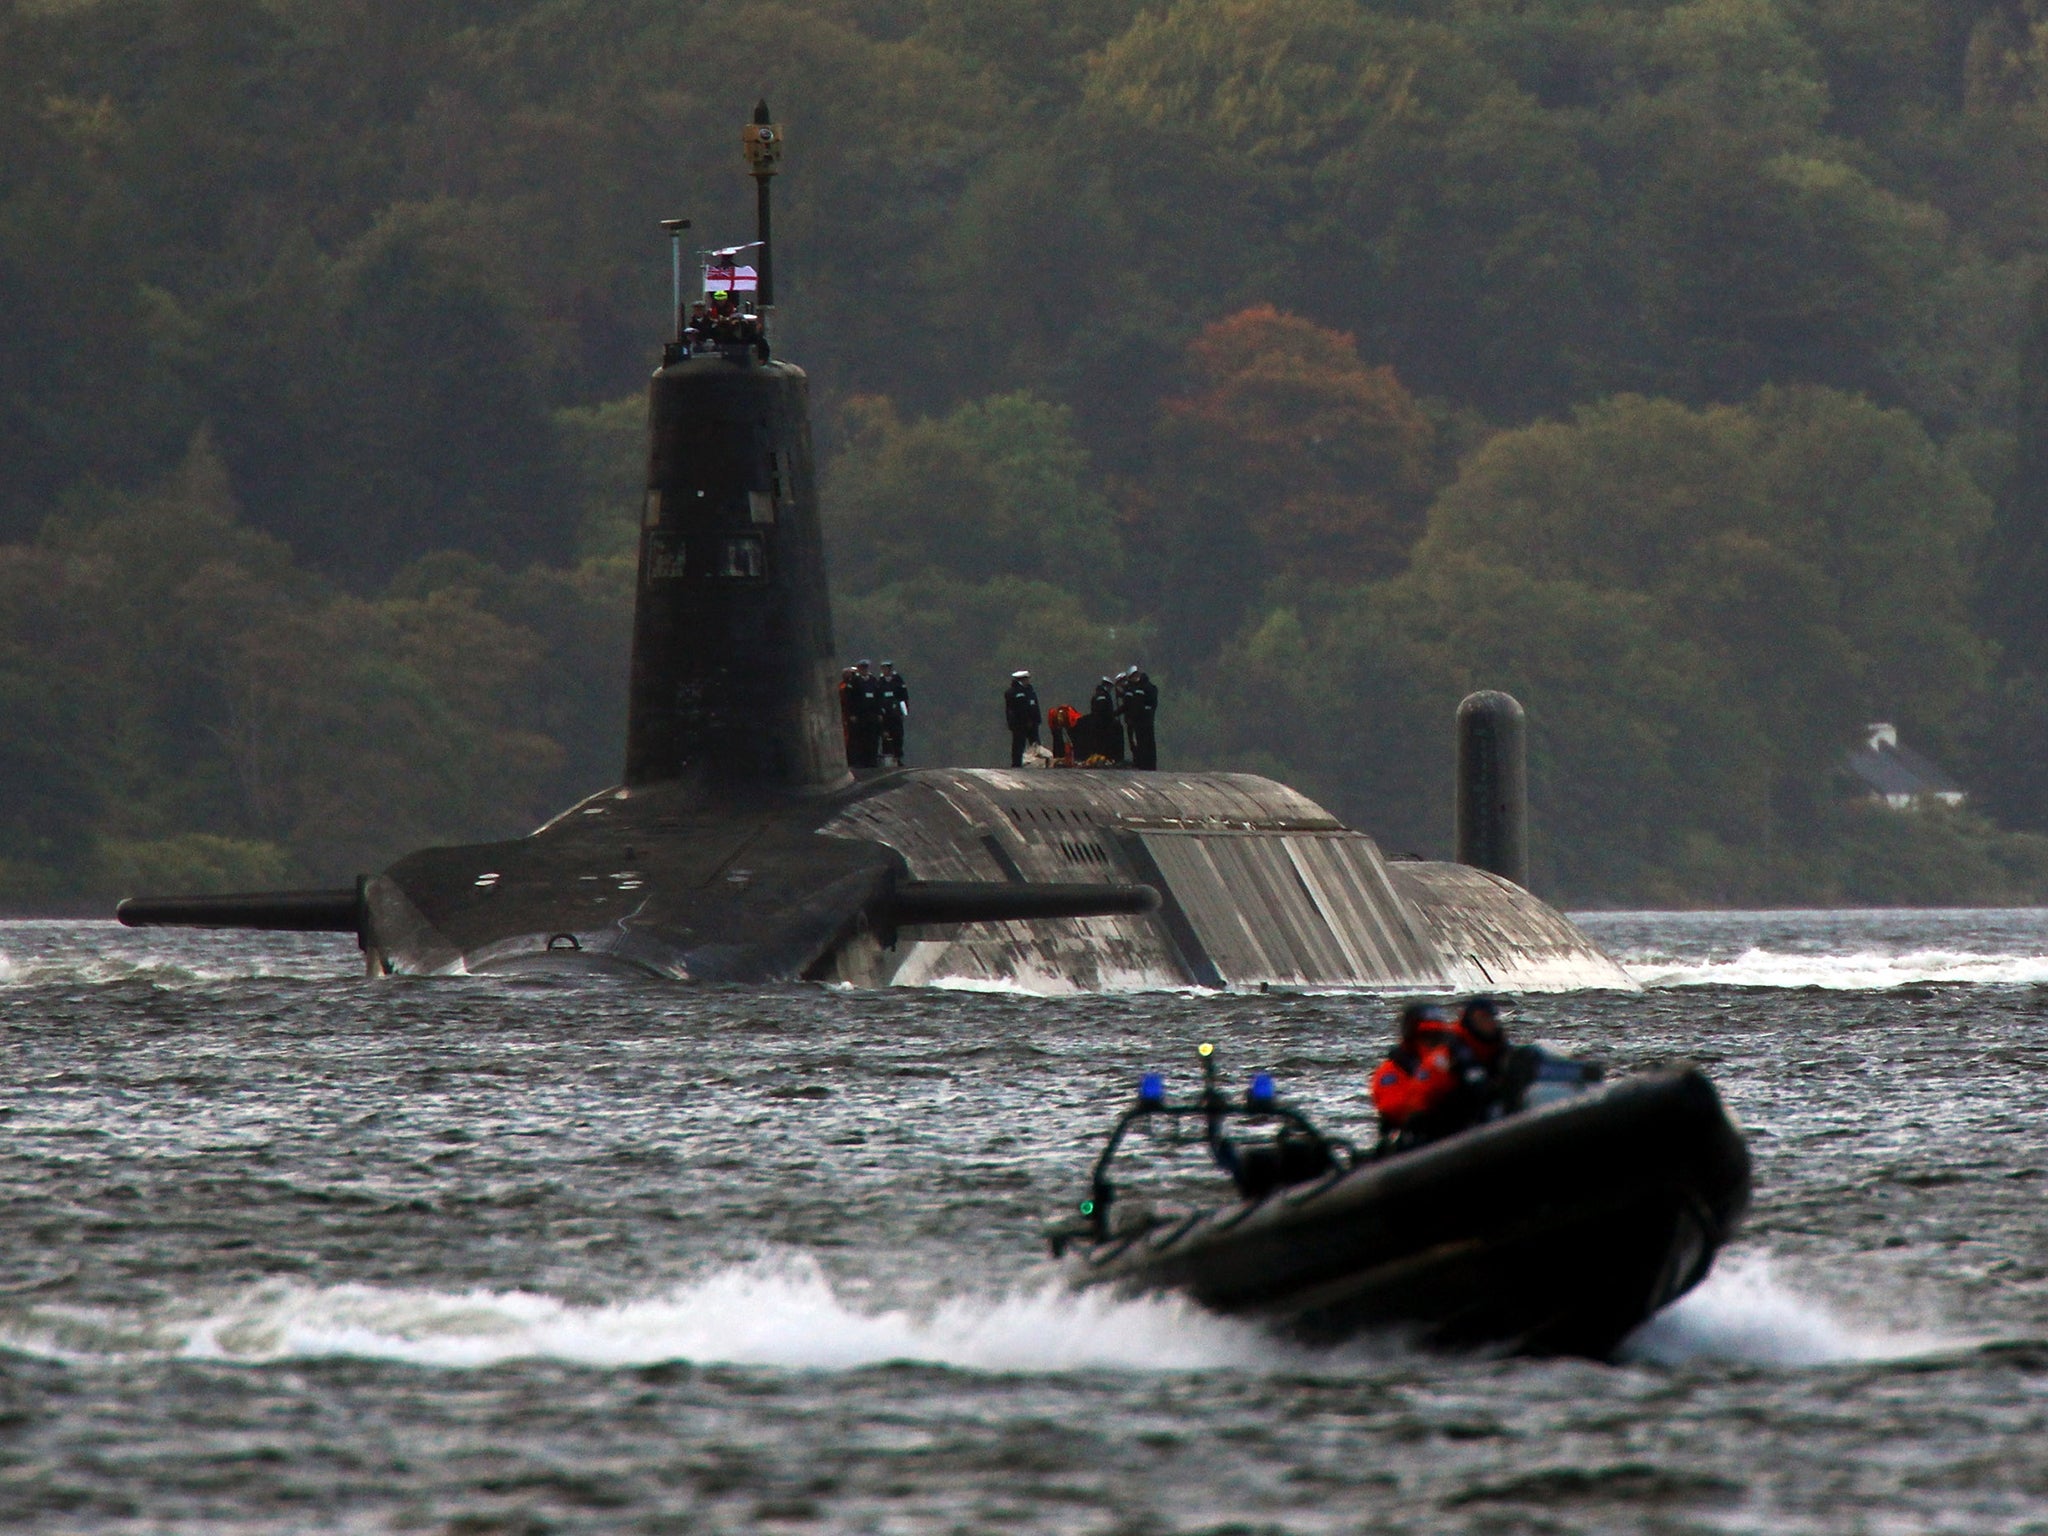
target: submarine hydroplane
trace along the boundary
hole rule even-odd
[[[760,207],[757,243],[711,253],[712,315],[682,301],[681,220],[667,221],[677,263],[676,328],[650,381],[648,471],[642,512],[623,780],[517,840],[419,850],[346,890],[124,900],[122,923],[354,933],[374,975],[583,970],[701,981],[983,984],[1080,991],[1176,986],[1530,991],[1634,986],[1621,968],[1521,883],[1519,707],[1499,694],[1467,700],[1460,792],[1460,863],[1396,860],[1293,788],[1252,774],[928,768],[849,772],[836,704],[837,675],[804,372],[767,344],[774,299],[769,194],[783,142],[763,103],[742,135]]]

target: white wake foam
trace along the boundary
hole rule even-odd
[[[338,945],[289,938],[207,935],[203,942],[161,933],[124,930],[111,922],[34,919],[0,920],[0,989],[48,986],[105,986],[138,980],[166,990],[247,981],[282,980],[325,980],[350,973],[336,962],[350,958]]]
[[[1051,1372],[1085,1369],[1184,1370],[1277,1367],[1303,1358],[1248,1325],[1215,1317],[1178,1298],[1121,1299],[1052,1285],[995,1299],[958,1297],[925,1310],[862,1310],[843,1299],[813,1262],[798,1258],[728,1267],[654,1297],[605,1305],[575,1306],[545,1295],[516,1291],[440,1291],[264,1284],[210,1315],[184,1322],[155,1321],[145,1327],[46,1307],[16,1316],[0,1335],[11,1348],[72,1359],[146,1354],[249,1362],[343,1356],[473,1368],[519,1358],[549,1358],[612,1368],[675,1361],[837,1371],[900,1360],[995,1372]]]
[[[1644,987],[1729,986],[1871,990],[1921,983],[2016,985],[2048,983],[2048,954],[2003,954],[1941,949],[1919,949],[1899,952],[1869,951],[1832,954],[1798,953],[1752,947],[1731,958],[1699,959],[1627,954],[1621,958],[1630,975]]]
[[[530,1291],[462,1291],[266,1283],[201,1316],[136,1318],[49,1305],[10,1309],[0,1325],[0,1346],[70,1362],[147,1357],[258,1363],[348,1356],[446,1368],[475,1368],[517,1359],[549,1359],[613,1369],[672,1362],[838,1372],[897,1361],[989,1372],[1367,1370],[1401,1347],[1393,1338],[1315,1353],[1172,1296],[1120,1298],[1101,1292],[1075,1293],[1056,1283],[997,1297],[956,1296],[928,1308],[862,1308],[846,1301],[814,1262],[802,1255],[727,1267],[651,1297],[583,1307]],[[1768,1254],[1748,1253],[1723,1262],[1700,1288],[1638,1329],[1621,1351],[1623,1360],[1667,1366],[1706,1361],[1788,1368],[1912,1358],[1970,1346],[1969,1338],[1892,1329],[1855,1319],[1784,1279]]]
[[[1623,1358],[1668,1366],[1703,1360],[1784,1368],[1906,1359],[1967,1347],[1973,1340],[1927,1332],[1901,1331],[1853,1318],[1784,1278],[1769,1253],[1750,1252],[1723,1259],[1700,1286],[1639,1328],[1622,1349]]]
[[[245,981],[298,980],[329,980],[340,974],[332,963],[321,960],[300,963],[254,961],[236,965],[194,965],[116,957],[86,958],[27,958],[16,960],[0,954],[0,989],[59,986],[108,986],[137,980],[165,990],[211,986]]]

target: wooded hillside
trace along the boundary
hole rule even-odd
[[[1451,711],[1470,687],[1507,687],[1531,710],[1539,889],[1593,903],[2048,899],[2048,800],[2048,0],[1179,0],[761,0],[0,0],[0,903],[347,877],[423,842],[520,832],[618,773],[644,379],[666,325],[665,215],[687,213],[708,243],[752,234],[737,128],[763,93],[789,136],[777,203],[778,347],[813,377],[843,650],[897,661],[913,687],[912,761],[1000,762],[1002,678],[1030,665],[1051,704],[1138,660],[1160,681],[1163,762],[1280,774],[1399,850],[1446,851]],[[1974,812],[1900,817],[1854,806],[1836,765],[1865,722],[1885,719],[1974,790]]]

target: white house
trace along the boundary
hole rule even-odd
[[[1913,749],[1900,745],[1896,728],[1888,722],[1868,725],[1866,743],[1846,753],[1845,764],[1871,797],[1896,810],[1907,811],[1935,802],[1958,807],[1966,801],[1967,792],[1936,765]]]

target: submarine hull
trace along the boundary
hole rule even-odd
[[[1288,787],[1249,775],[947,769],[848,772],[806,375],[769,347],[768,179],[777,173],[781,136],[761,102],[745,133],[761,218],[758,302],[746,300],[739,246],[706,253],[705,307],[683,305],[680,220],[665,220],[673,250],[677,328],[651,378],[623,783],[581,802],[527,838],[421,850],[348,889],[128,899],[116,911],[123,923],[353,933],[374,975],[543,970],[740,983],[955,984],[1070,992],[1162,987],[1529,991],[1634,986],[1620,968],[1515,881],[1476,868],[1396,860]],[[1490,781],[1481,799],[1493,817],[1509,784]]]
[[[866,774],[836,790],[748,799],[680,780],[609,790],[580,803],[528,838],[418,852],[365,884],[363,939],[374,973],[429,974],[557,968],[707,981],[978,985],[1040,991],[1136,990],[1161,987],[1531,991],[1635,984],[1558,913],[1504,880],[1459,866],[1385,860],[1373,843],[1294,790],[1256,775],[915,768]],[[1156,911],[927,926],[890,919],[890,893],[906,879],[1020,893],[1078,883],[1157,890]]]
[[[1431,1344],[1607,1358],[1637,1326],[1700,1282],[1747,1207],[1749,1154],[1707,1079],[1693,1068],[1652,1073],[1268,1196],[1092,1246],[1074,1262],[1080,1285],[1181,1291],[1217,1312],[1261,1319],[1311,1342],[1331,1343],[1371,1329],[1409,1330]]]

